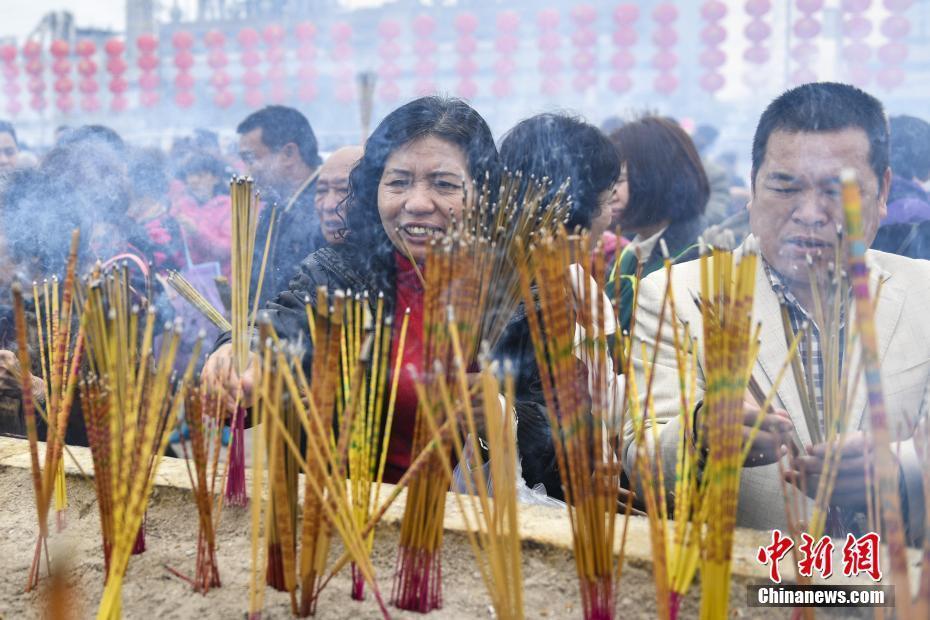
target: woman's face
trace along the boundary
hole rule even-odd
[[[416,262],[424,262],[429,239],[435,234],[446,231],[462,214],[465,190],[472,183],[464,151],[454,144],[433,136],[427,136],[410,142],[398,148],[387,157],[378,189],[378,210],[384,230],[396,248],[403,251],[405,243]]]
[[[214,191],[219,179],[213,173],[206,171],[188,173],[185,179],[188,190],[198,203],[205,203],[213,197]]]
[[[622,214],[627,205],[629,198],[629,189],[627,177],[627,167],[625,163],[621,165],[620,175],[612,190],[608,202],[608,208],[611,214],[610,223],[610,228],[615,228],[620,225]]]

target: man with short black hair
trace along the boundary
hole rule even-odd
[[[7,173],[11,171],[15,168],[19,151],[19,145],[15,130],[12,124],[7,121],[0,121],[0,173]]]
[[[747,393],[744,409],[744,438],[755,424],[760,424],[741,472],[737,525],[769,530],[788,526],[781,484],[792,483],[812,497],[825,470],[826,444],[812,440],[801,402],[812,402],[821,429],[813,429],[815,435],[823,433],[828,337],[843,344],[849,329],[856,330],[852,308],[843,308],[837,329],[818,324],[816,308],[825,308],[835,268],[835,255],[846,257],[845,218],[840,192],[840,172],[852,169],[860,186],[865,242],[871,243],[885,210],[890,181],[888,124],[880,101],[853,86],[833,83],[804,84],[783,94],[768,106],[758,124],[752,148],[752,198],[748,206],[752,234],[737,252],[745,251],[747,243],[759,246],[761,254],[756,274],[753,320],[761,323],[761,343],[751,376],[763,394],[769,393],[788,354],[781,316],[783,309],[795,331],[806,322],[813,328],[799,356],[813,393],[802,397],[791,371],[782,378],[770,412],[765,414]],[[875,320],[888,423],[900,472],[901,504],[911,541],[923,536],[924,506],[921,466],[913,440],[915,420],[927,416],[930,379],[930,326],[925,317],[930,300],[930,264],[871,250],[867,254],[873,296],[881,285]],[[636,334],[657,350],[652,396],[666,481],[673,485],[680,427],[680,390],[672,331],[667,324],[659,331],[667,275],[663,269],[640,282]],[[868,452],[870,442],[865,379],[851,379],[848,406],[849,425],[842,445],[830,507],[846,529],[865,520],[856,516],[866,512]],[[677,319],[698,340],[702,335],[702,315],[696,304],[684,302],[700,292],[700,264],[692,262],[674,266],[671,278]],[[855,338],[848,347],[839,346],[838,361],[844,367],[861,370],[861,347]],[[637,383],[645,387],[644,370],[652,365],[653,352],[632,349]],[[628,471],[635,472],[636,451],[628,423],[624,450]],[[787,470],[781,480],[778,463],[791,445],[800,453],[782,464]],[[695,429],[703,425],[703,404],[693,412]],[[698,399],[705,389],[703,368],[698,369]],[[813,505],[809,500],[799,519],[807,522]]]
[[[295,109],[278,105],[266,107],[250,115],[237,126],[239,137],[239,153],[266,204],[259,217],[255,265],[260,265],[264,242],[271,220],[272,207],[276,214],[276,218],[261,299],[268,299],[286,288],[296,266],[308,255],[325,244],[314,207],[315,183],[321,161],[314,132],[305,116]]]

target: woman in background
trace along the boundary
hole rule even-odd
[[[638,263],[642,263],[642,278],[663,266],[662,242],[674,262],[684,262],[698,256],[697,240],[706,227],[703,216],[709,196],[709,184],[698,153],[690,137],[678,124],[666,117],[646,116],[622,126],[611,134],[610,138],[617,150],[621,164],[616,220],[625,236],[633,235],[631,242],[624,250],[616,273],[612,274],[607,292],[612,299],[619,295],[620,320],[624,329],[628,329],[632,315],[633,283]]]

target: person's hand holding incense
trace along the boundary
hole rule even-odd
[[[466,375],[468,386],[473,420],[478,437],[486,438],[486,420],[488,415],[503,415],[500,398],[488,399],[487,404],[481,388],[482,372],[473,372]],[[460,428],[463,436],[467,435],[469,431],[467,419],[463,411],[459,418]]]
[[[22,384],[21,367],[16,354],[8,350],[0,350],[0,397],[21,399],[21,388]],[[35,401],[43,401],[45,397],[45,382],[39,377],[31,375],[32,396]]]
[[[236,370],[235,360],[231,343],[227,343],[219,347],[207,360],[204,366],[201,377],[203,382],[207,385],[223,394],[225,410],[229,416],[235,413],[237,407],[247,408],[251,407],[253,399],[253,388],[255,381],[255,374],[254,370],[257,366],[257,354],[250,353],[249,363],[245,371],[240,374]]]
[[[759,427],[756,432],[744,463],[744,467],[756,467],[772,464],[778,461],[792,444],[791,435],[794,431],[794,426],[787,411],[769,408],[768,413],[764,413],[752,398],[747,397],[744,402],[744,414],[742,424],[742,439],[743,445],[751,439],[754,427],[759,423]],[[705,428],[700,434],[702,441],[702,449],[707,450],[707,433]],[[703,405],[698,412],[699,420],[704,410]],[[761,423],[758,422],[761,415]]]
[[[815,498],[823,475],[829,475],[828,466],[836,467],[836,477],[832,494],[829,504],[855,512],[866,512],[866,467],[870,467],[869,450],[869,443],[862,431],[854,431],[847,434],[841,446],[820,443],[807,447],[807,453],[792,460],[792,467],[784,473],[785,480],[805,490],[809,497]],[[831,455],[838,449],[840,453],[839,460],[833,464]]]

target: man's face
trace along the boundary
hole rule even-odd
[[[249,175],[253,178],[258,188],[264,191],[273,190],[279,186],[282,175],[281,152],[270,149],[262,140],[262,129],[258,128],[240,135],[239,144],[239,155],[246,167]]]
[[[769,137],[763,162],[756,173],[752,199],[749,204],[751,231],[760,243],[762,255],[783,277],[795,284],[805,285],[809,282],[808,259],[821,281],[835,259],[837,250],[846,251],[839,246],[840,234],[845,221],[841,197],[840,172],[846,168],[854,170],[860,186],[865,240],[867,246],[874,239],[879,222],[885,214],[890,172],[886,170],[884,186],[880,189],[880,183],[869,163],[869,141],[866,132],[857,127],[828,132],[795,132],[775,131]]]
[[[345,206],[344,202],[348,193],[349,174],[362,155],[362,147],[345,147],[334,152],[321,167],[316,187],[315,200],[315,206],[321,226],[322,232],[328,243],[339,243],[343,240],[338,233],[344,226]]]
[[[18,147],[11,134],[4,132],[0,134],[0,171],[9,170],[13,169],[16,164],[18,153]]]

